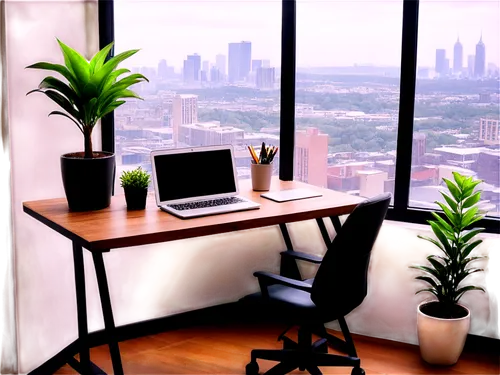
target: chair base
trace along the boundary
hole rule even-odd
[[[298,368],[300,371],[307,371],[313,375],[321,375],[322,373],[318,367],[321,366],[332,366],[353,367],[351,375],[365,375],[364,371],[360,366],[360,359],[356,357],[328,354],[328,347],[329,339],[334,336],[326,334],[326,330],[322,329],[327,336],[320,339],[312,343],[312,332],[316,332],[319,330],[311,327],[299,327],[298,342],[294,341],[283,334],[279,338],[283,343],[283,349],[254,349],[251,353],[251,362],[246,365],[246,375],[257,375],[259,370],[257,359],[262,359],[280,362],[264,374],[269,375],[284,375]]]

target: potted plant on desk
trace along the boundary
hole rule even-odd
[[[117,69],[118,65],[124,60],[135,54],[139,50],[132,50],[124,52],[106,61],[107,57],[113,46],[113,42],[106,46],[88,61],[79,53],[58,40],[65,61],[65,65],[41,62],[28,66],[27,68],[48,70],[56,72],[66,79],[67,83],[51,76],[44,78],[36,89],[28,93],[39,92],[45,94],[65,111],[51,111],[48,116],[59,115],[67,118],[75,124],[84,137],[84,151],[69,153],[61,156],[61,166],[63,183],[70,211],[84,211],[101,209],[109,206],[111,197],[115,170],[115,157],[113,153],[101,151],[94,151],[92,143],[92,132],[95,126],[100,119],[125,103],[124,98],[141,98],[128,88],[133,85],[148,80],[141,74],[131,74],[123,78],[117,79],[124,74],[131,72],[127,69]]]
[[[430,265],[410,267],[422,271],[426,274],[415,278],[426,282],[428,287],[417,292],[429,292],[435,296],[434,300],[424,302],[418,306],[417,319],[418,338],[422,357],[427,362],[432,364],[451,365],[457,362],[463,348],[470,325],[470,311],[464,306],[458,303],[463,294],[472,290],[479,290],[485,292],[483,288],[471,285],[467,286],[461,284],[468,275],[484,270],[477,268],[471,268],[469,263],[485,257],[479,256],[470,256],[472,251],[483,241],[475,238],[485,228],[466,229],[483,217],[479,211],[478,205],[481,195],[480,191],[474,192],[475,188],[481,181],[475,181],[470,177],[465,177],[454,171],[454,182],[447,179],[443,179],[448,188],[448,193],[441,192],[446,203],[436,202],[444,212],[444,218],[432,211],[435,220],[428,221],[437,239],[419,236],[437,246],[441,251],[442,255],[429,255],[427,259]]]
[[[148,190],[149,182],[150,184],[150,175],[139,167],[131,171],[124,171],[120,177],[121,185],[124,189],[127,206],[127,210],[138,210],[145,209]]]

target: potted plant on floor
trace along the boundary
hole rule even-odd
[[[456,363],[462,351],[470,325],[470,311],[464,306],[459,304],[460,298],[467,292],[473,290],[485,291],[482,287],[462,284],[467,275],[484,270],[470,267],[470,263],[485,257],[469,255],[482,241],[475,237],[485,228],[468,229],[474,223],[484,217],[479,210],[478,205],[481,195],[481,191],[475,191],[476,187],[481,181],[453,172],[454,181],[443,179],[448,188],[448,192],[441,192],[446,203],[436,202],[444,212],[444,218],[434,212],[432,214],[435,220],[428,221],[437,239],[419,236],[437,246],[441,251],[442,255],[429,255],[426,260],[430,263],[426,266],[411,266],[426,273],[415,278],[426,282],[429,286],[417,292],[428,292],[434,295],[435,299],[421,303],[418,307],[417,314],[417,320],[418,338],[422,357],[427,363],[443,365],[451,365]]]
[[[150,183],[150,175],[140,167],[130,171],[124,171],[120,177],[121,185],[124,189],[127,206],[127,210],[138,210],[145,209],[149,183]]]
[[[65,65],[41,62],[29,66],[26,68],[48,70],[56,72],[66,79],[67,83],[51,76],[44,78],[36,89],[27,93],[39,92],[44,94],[61,107],[64,111],[51,111],[48,116],[57,115],[66,117],[76,125],[84,138],[84,151],[69,153],[61,156],[61,166],[63,183],[70,211],[84,211],[101,209],[109,206],[111,198],[115,169],[115,157],[113,153],[93,150],[92,139],[92,132],[95,126],[100,119],[125,103],[124,98],[141,98],[128,88],[133,85],[148,80],[141,74],[130,74],[124,78],[118,79],[123,74],[130,73],[129,69],[117,69],[118,65],[124,60],[135,54],[139,50],[129,50],[105,61],[113,46],[112,42],[100,51],[89,61],[76,51],[58,40],[65,61]]]

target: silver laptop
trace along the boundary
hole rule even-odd
[[[221,146],[215,146],[152,151],[151,155],[154,189],[157,204],[162,210],[182,218],[188,218],[260,208],[260,204],[253,202],[246,198],[239,196],[237,176],[234,160],[233,148],[230,144]]]

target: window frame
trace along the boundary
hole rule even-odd
[[[397,153],[395,172],[394,204],[389,209],[387,215],[388,220],[420,224],[427,224],[427,220],[432,220],[431,209],[413,208],[409,206],[414,115],[416,79],[417,72],[419,0],[403,0],[401,61],[400,74],[400,90],[398,120]],[[281,75],[280,106],[280,154],[279,179],[287,181],[293,180],[295,131],[296,57],[296,0],[282,0]],[[114,0],[98,0],[99,24],[99,45],[101,49],[114,40]],[[114,112],[101,119],[102,151],[115,152]],[[500,218],[487,217],[478,222],[478,226],[486,228],[486,232],[493,233],[500,233]],[[114,56],[114,47],[110,53],[110,57]]]

